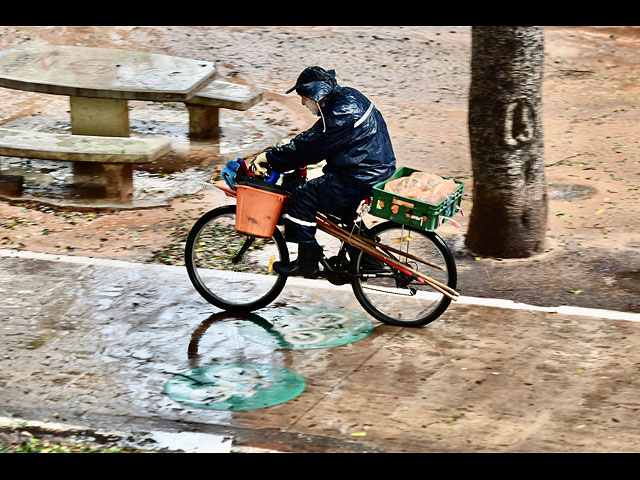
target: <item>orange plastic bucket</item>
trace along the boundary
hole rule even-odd
[[[258,237],[268,238],[272,237],[282,210],[289,195],[276,193],[244,185],[236,185],[237,191],[236,226],[236,231]]]

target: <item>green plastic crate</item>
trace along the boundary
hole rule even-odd
[[[401,167],[388,179],[373,186],[373,198],[370,213],[375,216],[417,228],[430,231],[435,230],[458,212],[464,188],[464,183],[453,179],[459,185],[452,193],[436,205],[384,191],[384,186],[389,181],[408,176],[419,170],[407,167]],[[442,177],[447,179],[450,177]]]

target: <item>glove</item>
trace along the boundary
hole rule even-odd
[[[263,176],[267,176],[269,164],[265,152],[263,152],[256,157],[251,163],[250,167],[251,171],[259,175]]]

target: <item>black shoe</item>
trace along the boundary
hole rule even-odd
[[[318,263],[322,254],[322,248],[318,246],[312,246],[303,244],[299,244],[299,250],[298,257],[295,261],[289,262],[274,262],[273,266],[273,270],[280,275],[293,276],[302,276],[306,278],[314,278],[318,277],[319,273]]]

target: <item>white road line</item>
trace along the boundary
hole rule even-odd
[[[640,322],[640,314],[636,313],[562,305],[560,306],[543,307],[516,302],[509,300],[460,296],[455,304],[484,306],[498,308],[531,311],[537,311],[575,316],[592,317],[604,319],[633,321]],[[77,264],[98,265],[119,268],[154,270],[178,270],[186,272],[185,267],[181,266],[172,266],[157,264],[147,264],[117,260],[65,255],[31,252],[9,249],[0,249],[0,257],[20,258],[38,260],[57,261]],[[301,286],[310,285],[316,288],[335,288],[350,289],[349,285],[336,287],[323,280],[310,280],[302,278],[292,277],[288,281]]]

